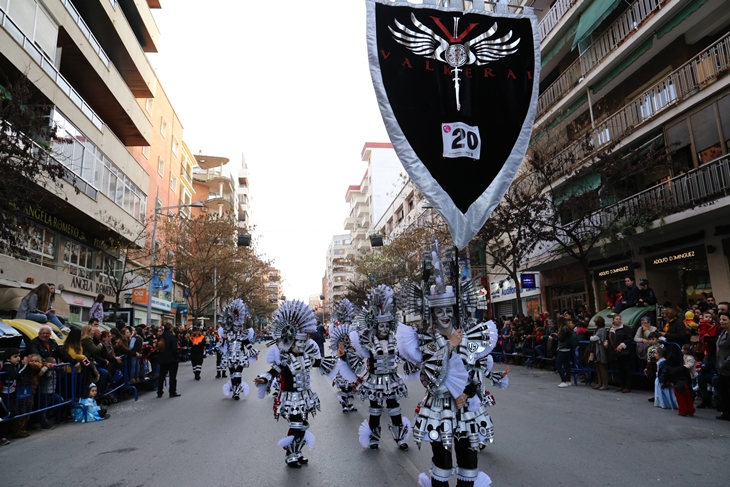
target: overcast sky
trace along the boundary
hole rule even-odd
[[[359,184],[367,165],[359,159],[364,143],[389,141],[375,99],[368,67],[365,32],[365,1],[237,0],[178,0],[162,2],[163,9],[153,11],[161,34],[160,52],[149,57],[184,127],[184,139],[193,152],[231,158],[230,166],[238,167],[243,153],[249,166],[252,215],[261,250],[282,271],[287,299],[307,300],[310,294],[320,294],[327,248],[333,235],[345,233],[342,225],[350,210],[344,199],[348,184]]]

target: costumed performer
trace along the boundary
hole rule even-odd
[[[354,394],[358,381],[358,374],[362,372],[363,363],[353,347],[351,342],[350,333],[355,331],[352,321],[355,317],[355,308],[349,300],[345,298],[340,301],[335,311],[336,325],[330,327],[330,349],[333,357],[322,358],[320,371],[334,381],[332,385],[338,389],[338,398],[344,414],[357,411],[354,405]]]
[[[242,369],[249,367],[249,362],[255,361],[259,352],[252,345],[252,341],[255,335],[253,328],[245,328],[246,321],[249,314],[248,309],[241,299],[235,299],[224,308],[219,318],[220,330],[222,340],[219,344],[221,353],[223,357],[222,365],[230,370],[230,380],[222,387],[225,395],[232,394],[233,400],[239,400],[242,392],[247,395],[250,389],[247,383],[242,381]]]
[[[411,426],[409,420],[401,415],[400,398],[406,397],[408,392],[404,381],[397,371],[399,361],[395,331],[397,326],[395,293],[389,286],[381,284],[369,292],[367,305],[361,310],[358,320],[358,330],[351,333],[351,341],[358,354],[367,361],[367,369],[357,390],[360,399],[369,401],[369,420],[364,420],[359,429],[359,439],[363,448],[378,449],[381,436],[380,420],[384,403],[392,423],[389,427],[391,434],[399,449],[407,450]]]
[[[484,360],[496,343],[495,328],[486,323],[478,323],[467,316],[467,310],[475,308],[477,296],[476,287],[473,281],[460,279],[455,251],[448,250],[443,261],[439,251],[438,242],[433,239],[430,252],[424,252],[422,283],[420,287],[412,283],[405,285],[406,308],[409,312],[421,314],[422,320],[419,330],[400,324],[396,333],[400,355],[420,368],[420,379],[426,389],[426,395],[419,404],[413,424],[414,440],[419,448],[423,440],[431,443],[433,455],[430,476],[424,473],[419,476],[419,484],[423,487],[446,487],[453,473],[457,474],[457,487],[485,487],[491,484],[491,479],[477,468],[477,452],[488,438],[491,423],[480,395],[484,376],[488,373],[486,369],[478,370],[486,365]],[[457,469],[453,468],[452,449],[456,454]]]
[[[289,422],[289,429],[286,437],[277,444],[285,449],[285,463],[292,468],[299,468],[309,460],[301,454],[304,444],[313,449],[315,438],[309,430],[308,414],[314,416],[320,409],[320,402],[316,393],[311,390],[311,368],[320,366],[321,358],[319,349],[316,343],[309,339],[309,334],[316,330],[317,322],[313,311],[303,302],[296,300],[283,301],[272,322],[272,334],[274,339],[267,354],[267,362],[272,365],[269,371],[253,379],[257,385],[259,398],[263,399],[267,393],[271,391],[272,383],[278,382],[278,394],[274,400],[274,416],[278,421],[279,415]]]

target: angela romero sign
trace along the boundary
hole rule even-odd
[[[527,149],[536,112],[540,61],[537,21],[530,8],[521,14],[487,12],[484,7],[465,10],[431,5],[411,4],[405,1],[367,0],[367,28],[370,69],[382,116],[397,155],[417,187],[447,222],[457,248],[464,248],[485,222],[511,184]]]

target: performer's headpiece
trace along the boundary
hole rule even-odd
[[[431,244],[431,250],[423,253],[423,267],[422,282],[420,286],[411,282],[405,282],[401,289],[401,296],[406,312],[419,314],[426,320],[431,308],[455,306],[455,323],[460,324],[461,319],[466,316],[466,311],[471,311],[476,308],[479,287],[474,280],[460,278],[459,270],[455,248],[450,248],[445,251],[442,257],[438,242],[434,237]]]
[[[219,325],[227,329],[243,327],[249,314],[248,308],[239,297],[225,306],[218,319]]]
[[[366,333],[371,331],[376,328],[379,323],[388,323],[391,329],[394,330],[396,326],[396,295],[392,288],[384,284],[382,284],[372,289],[368,294],[368,300],[365,305],[359,313],[358,322],[359,328]]]
[[[335,319],[341,324],[349,324],[354,320],[356,311],[354,306],[347,298],[343,298],[339,303],[336,308],[334,314]]]
[[[303,302],[296,300],[289,300],[283,302],[278,309],[272,322],[272,335],[275,341],[278,342],[286,349],[292,346],[296,340],[306,340],[309,333],[315,333],[317,326],[317,321],[314,312]]]

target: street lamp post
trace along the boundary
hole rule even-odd
[[[170,206],[169,207],[155,208],[154,210],[153,227],[152,232],[150,266],[150,270],[154,274],[155,256],[155,250],[156,231],[158,215],[161,211],[172,209],[177,209],[187,207],[193,207],[200,208],[204,206],[201,202],[195,202],[190,204]],[[148,283],[146,324],[150,327],[152,319],[152,290],[153,274]]]

